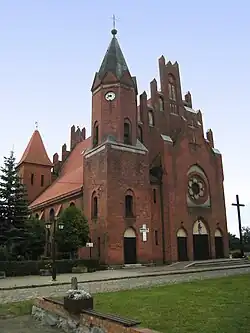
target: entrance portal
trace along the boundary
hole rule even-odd
[[[129,228],[125,231],[124,236],[124,263],[127,264],[134,264],[137,262],[136,243],[136,236],[135,231],[131,228]]]
[[[224,253],[223,238],[222,234],[220,230],[221,229],[216,229],[215,234],[215,254],[217,259],[222,258],[224,258]]]
[[[194,260],[205,260],[209,259],[209,238],[208,231],[204,223],[200,220],[199,220],[194,223],[193,230],[193,254]]]
[[[180,228],[177,232],[177,239],[178,257],[178,261],[188,261],[187,241],[187,235],[186,231],[182,228]]]

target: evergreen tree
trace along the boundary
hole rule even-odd
[[[8,251],[14,258],[20,255],[24,255],[24,244],[28,235],[25,230],[25,223],[28,217],[28,203],[26,199],[26,192],[18,174],[16,169],[15,158],[12,150],[8,158],[4,156],[4,165],[1,169],[0,182],[0,203],[1,225],[0,229],[2,245],[6,245]]]
[[[44,252],[45,242],[46,238],[44,222],[33,216],[32,216],[26,221],[25,228],[26,232],[29,236],[25,244],[26,248],[25,249],[25,255],[27,259],[34,260],[38,260],[38,259]]]

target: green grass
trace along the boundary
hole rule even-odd
[[[96,309],[106,312],[119,314],[132,319],[137,319],[141,321],[141,326],[168,333],[243,333],[250,332],[250,275],[243,275],[241,276],[229,277],[217,279],[191,282],[181,284],[160,286],[147,289],[142,289],[102,294],[95,297],[95,301]]]
[[[141,321],[141,326],[168,333],[250,333],[250,275],[242,275],[238,276],[192,282],[188,283],[161,286],[152,288],[108,293],[97,294],[94,296],[95,308],[97,310],[109,313],[119,314],[132,319],[137,319]],[[0,317],[11,315],[22,315],[31,313],[32,301],[18,302],[20,303],[4,304],[0,305]]]
[[[8,303],[0,304],[0,318],[5,318],[11,316],[20,316],[28,314],[32,313],[31,312],[33,301],[31,300],[27,300],[25,301],[10,303]]]

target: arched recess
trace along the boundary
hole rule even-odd
[[[124,143],[128,145],[131,145],[132,143],[132,126],[130,121],[127,117],[124,121]]]
[[[199,219],[193,223],[193,254],[194,260],[205,260],[209,259],[209,231],[207,226],[202,219]]]
[[[138,138],[141,143],[143,143],[143,131],[141,126],[139,124],[138,129]]]
[[[155,124],[153,111],[154,110],[150,109],[148,111],[148,118],[149,126],[153,127]]]
[[[169,95],[169,99],[173,101],[176,101],[176,81],[175,77],[171,74],[169,74],[168,77],[168,85]]]
[[[125,207],[125,217],[127,218],[131,218],[135,216],[135,202],[134,198],[135,198],[133,191],[129,189],[129,190],[126,191],[125,196],[125,203],[124,201]]]
[[[179,228],[177,232],[177,241],[178,257],[178,261],[188,261],[188,244],[187,239],[188,241],[188,236],[186,230],[183,228]]]
[[[224,258],[224,248],[223,235],[222,231],[218,228],[217,228],[214,235],[215,237],[215,255],[217,259],[222,258]]]
[[[159,99],[159,109],[162,113],[164,110],[164,100],[162,96],[160,96]]]
[[[75,203],[73,202],[71,202],[70,205],[70,207],[75,207]]]
[[[35,215],[36,220],[37,219],[39,219],[39,214],[37,212]]]
[[[52,223],[55,219],[55,210],[52,208],[51,207],[49,214],[49,219]]]
[[[99,143],[99,125],[97,121],[94,123],[93,130],[93,147],[96,147]]]
[[[92,218],[97,218],[98,216],[98,200],[97,193],[94,191],[91,198],[91,212]]]
[[[137,261],[137,250],[136,245],[137,243],[136,234],[133,228],[129,227],[131,228],[129,228],[125,230],[123,239],[124,241],[124,263],[127,264],[135,264]]]

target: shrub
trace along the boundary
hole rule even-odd
[[[43,260],[41,261],[0,261],[0,270],[5,272],[7,277],[10,276],[17,276],[36,275],[40,275],[40,269],[46,269],[51,262],[51,260]],[[79,265],[83,265],[88,268],[88,271],[94,271],[100,269],[99,262],[98,260],[83,260],[80,259],[76,260],[56,260],[56,269],[58,274],[67,273],[71,273],[73,267]]]

